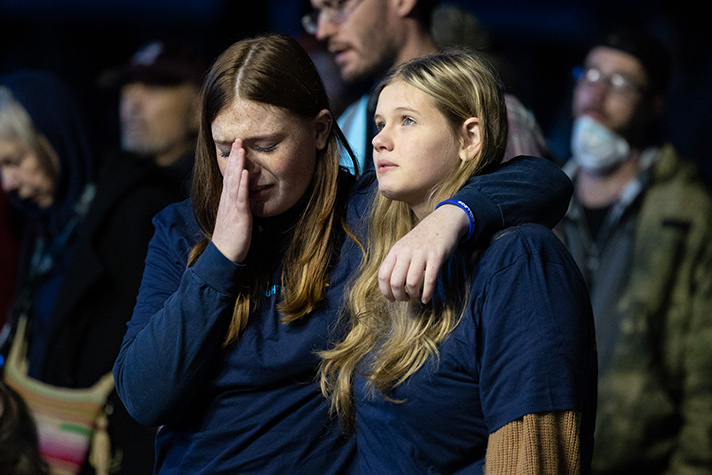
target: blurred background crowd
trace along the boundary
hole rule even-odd
[[[493,2],[466,0],[449,0],[442,5],[458,7],[473,16],[468,19],[456,17],[468,26],[445,27],[442,34],[463,33],[471,45],[486,49],[499,58],[500,71],[508,90],[519,98],[535,115],[549,141],[552,152],[563,162],[568,156],[570,96],[573,82],[571,72],[582,60],[590,41],[606,29],[624,22],[645,26],[656,33],[672,53],[674,63],[665,128],[668,138],[682,154],[697,162],[708,181],[712,175],[712,166],[706,156],[711,144],[708,129],[712,122],[712,39],[701,10],[690,3],[665,0],[602,0],[575,2],[556,0],[504,0]],[[231,0],[62,0],[0,0],[0,73],[23,67],[51,69],[77,90],[92,115],[103,143],[109,148],[119,140],[116,90],[101,88],[101,76],[107,69],[124,62],[143,44],[153,39],[184,40],[210,60],[236,39],[266,31],[282,32],[299,38],[321,67],[337,113],[361,93],[356,87],[345,88],[323,47],[304,31],[300,18],[311,9],[308,0],[273,0],[262,2],[247,2]]]

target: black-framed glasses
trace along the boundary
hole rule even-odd
[[[309,13],[303,16],[301,20],[304,28],[309,34],[316,34],[320,17],[325,21],[335,24],[342,24],[361,2],[363,0],[335,0],[331,3],[325,3],[319,8],[315,8]]]
[[[587,86],[598,84],[604,85],[608,90],[617,94],[627,94],[631,92],[642,92],[646,89],[644,85],[633,79],[623,74],[615,72],[609,74],[605,74],[597,68],[593,67],[585,68],[577,67],[572,70],[572,77],[580,84]]]

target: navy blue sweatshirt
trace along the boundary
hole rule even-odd
[[[280,300],[281,246],[275,245],[275,256],[263,265],[270,266],[272,280],[267,284],[259,310],[250,316],[247,326],[237,341],[225,348],[223,344],[234,306],[236,278],[244,268],[231,262],[211,243],[193,266],[186,269],[189,252],[202,236],[193,216],[190,200],[166,207],[154,220],[156,231],[149,247],[145,270],[136,306],[114,369],[117,391],[130,413],[141,423],[161,427],[157,437],[157,473],[179,473],[342,474],[354,471],[355,441],[342,435],[337,421],[331,419],[315,378],[318,362],[316,352],[328,347],[346,284],[360,261],[360,252],[348,238],[343,244],[341,256],[331,275],[325,299],[313,313],[301,321],[283,325],[276,305]],[[555,165],[543,159],[523,158],[511,161],[494,173],[477,177],[457,196],[475,212],[476,240],[508,225],[533,219],[552,227],[565,213],[572,190],[570,181]],[[349,206],[349,225],[360,227],[376,185],[372,171],[357,181]]]

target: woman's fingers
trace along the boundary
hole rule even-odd
[[[249,207],[249,174],[245,167],[245,151],[242,147],[242,141],[238,139],[233,143],[227,162],[223,178],[223,187],[216,218],[216,222],[212,240],[218,249],[229,259],[237,263],[244,262],[251,243],[252,223],[252,216]]]

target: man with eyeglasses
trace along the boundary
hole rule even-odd
[[[599,359],[599,388],[593,473],[712,473],[712,199],[692,164],[682,159],[671,145],[663,143],[659,128],[670,72],[670,59],[660,43],[639,31],[621,30],[606,37],[589,51],[574,88],[572,105],[574,121],[571,139],[572,157],[563,167],[573,180],[575,192],[568,213],[556,229],[576,260],[588,284],[594,311]]]
[[[348,83],[360,81],[376,81],[391,67],[420,55],[436,53],[438,49],[431,31],[432,15],[440,0],[408,0],[396,2],[389,0],[311,0],[313,11],[302,18],[302,24],[307,32],[315,35],[318,40],[326,41],[329,52],[333,55],[343,80]],[[372,167],[372,148],[371,141],[375,133],[373,121],[376,99],[375,95],[367,93],[344,110],[338,121],[358,159],[360,172]],[[517,155],[549,156],[546,143],[534,115],[512,94],[506,94],[510,128],[509,140],[505,160]],[[351,167],[347,160],[342,165]]]

